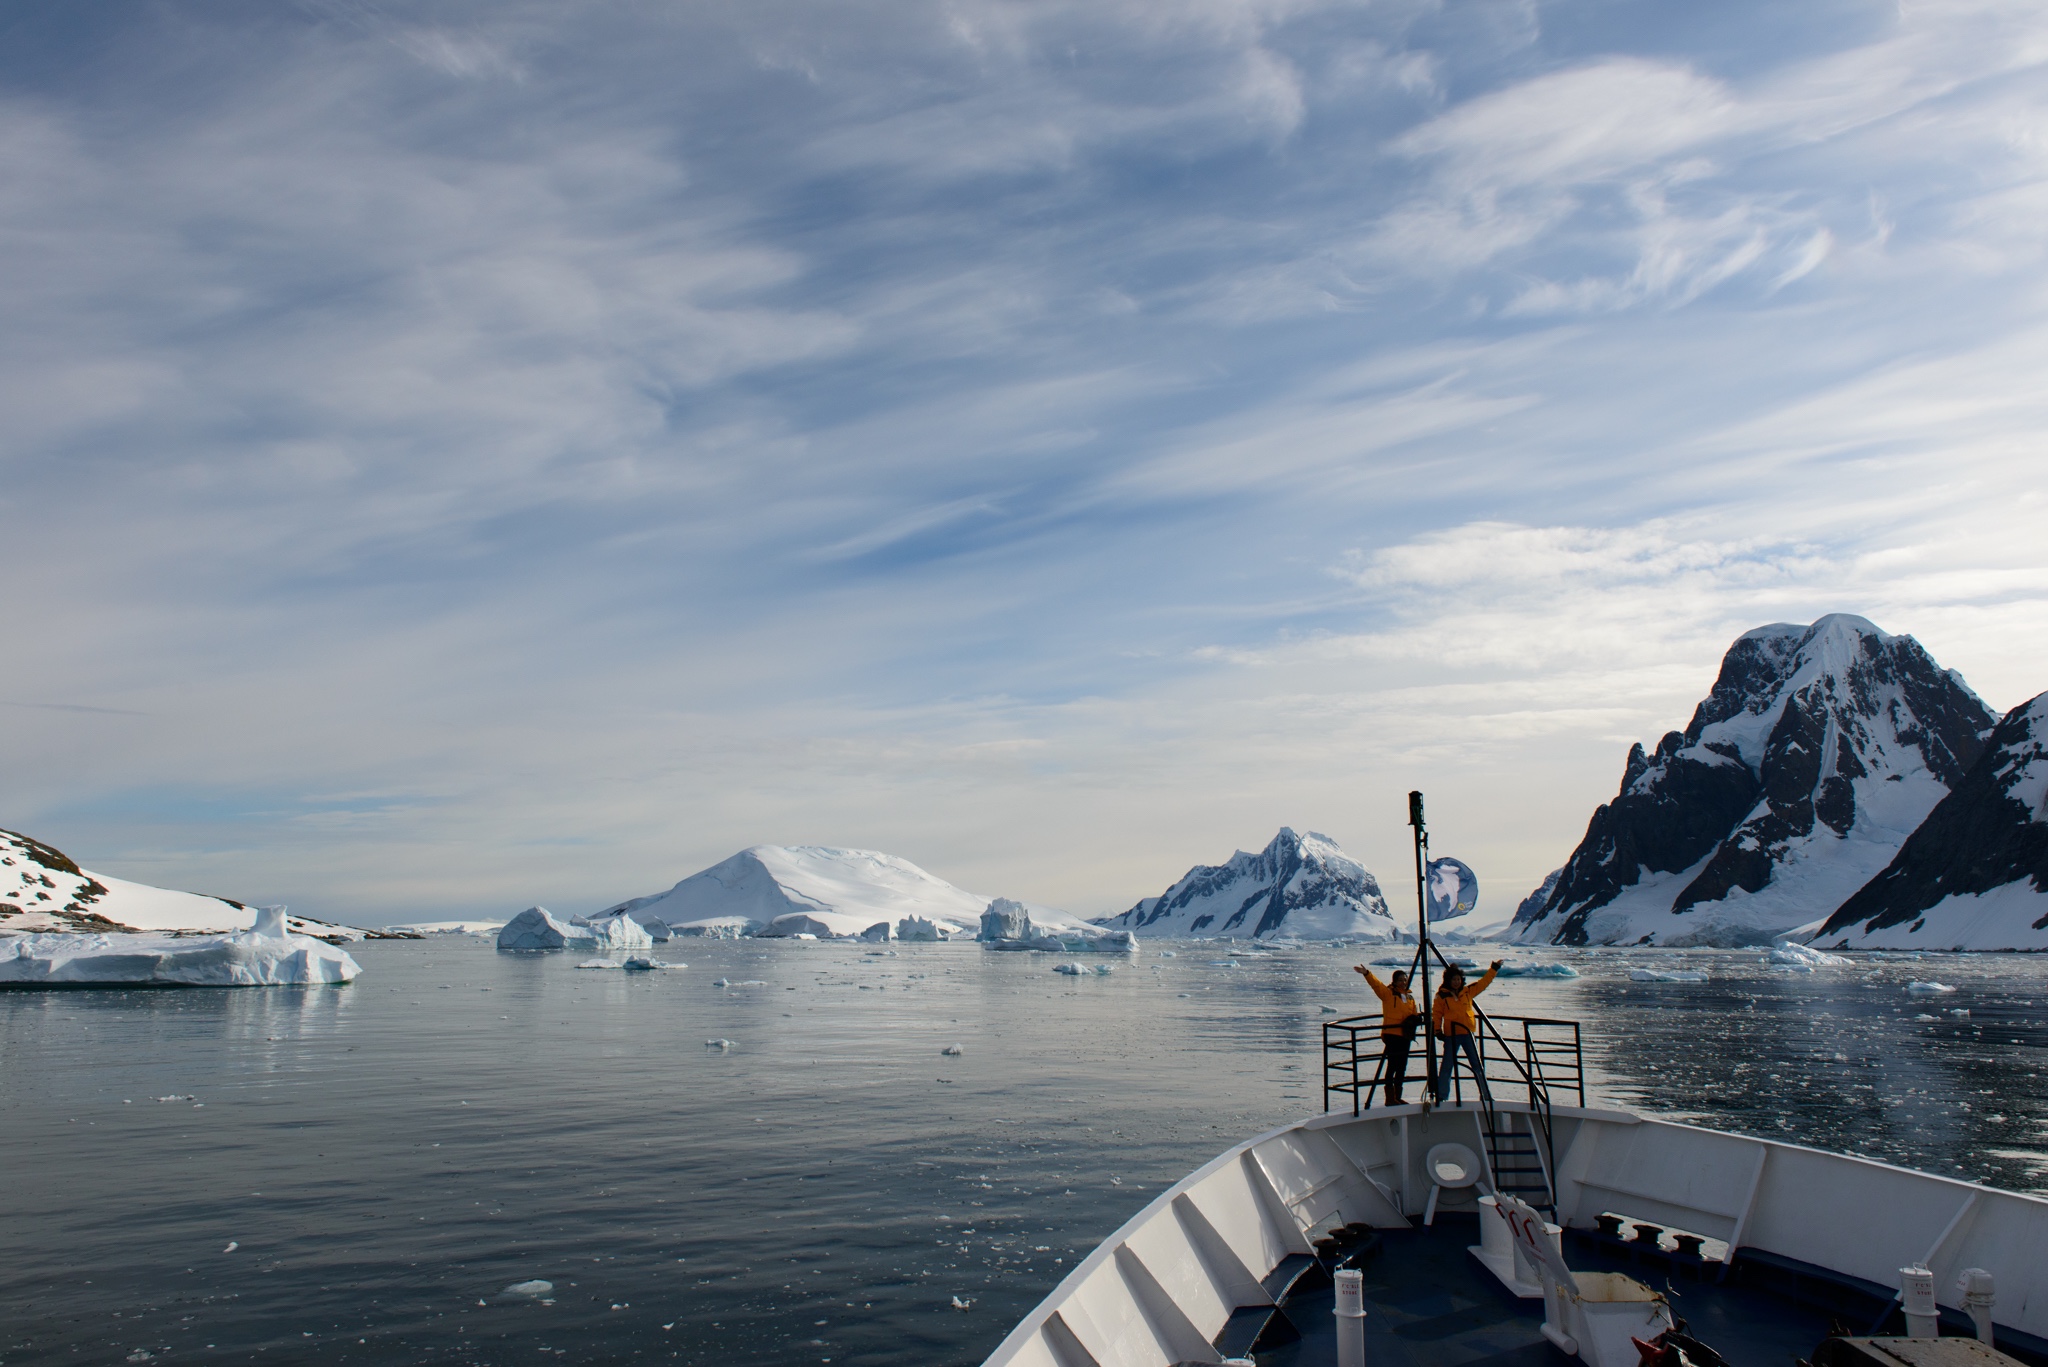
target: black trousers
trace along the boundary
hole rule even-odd
[[[1397,1034],[1382,1034],[1382,1041],[1385,1063],[1384,1080],[1384,1095],[1387,1105],[1402,1104],[1402,1088],[1405,1080],[1412,1036],[1404,1032]]]

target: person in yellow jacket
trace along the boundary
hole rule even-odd
[[[1495,960],[1477,982],[1467,985],[1462,969],[1455,965],[1447,967],[1441,987],[1433,1002],[1432,1019],[1442,1052],[1432,1090],[1436,1102],[1441,1104],[1449,1091],[1458,1055],[1463,1052],[1480,1094],[1490,1102],[1491,1098],[1478,1046],[1473,1000],[1494,981],[1503,962]]]
[[[1410,991],[1409,973],[1398,970],[1392,974],[1390,983],[1383,983],[1365,966],[1357,965],[1354,970],[1361,974],[1380,1001],[1382,1009],[1381,1041],[1385,1063],[1385,1101],[1389,1106],[1402,1104],[1402,1094],[1411,1044],[1422,1023],[1421,1011]]]

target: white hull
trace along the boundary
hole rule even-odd
[[[989,1357],[983,1367],[1159,1367],[1221,1360],[1212,1343],[1235,1307],[1272,1304],[1259,1282],[1290,1254],[1310,1254],[1312,1236],[1343,1223],[1395,1226],[1423,1213],[1432,1192],[1422,1161],[1432,1145],[1453,1141],[1481,1153],[1478,1108],[1401,1106],[1350,1115],[1323,1115],[1271,1131],[1222,1154],[1162,1194],[1082,1261]],[[1985,1267],[1998,1279],[1997,1324],[2048,1338],[2048,1201],[1857,1158],[1606,1110],[1557,1107],[1553,1114],[1558,1220],[1574,1228],[1591,1228],[1597,1215],[1612,1211],[1725,1242],[1730,1249],[1766,1252],[1888,1287],[1898,1286],[1899,1269],[1916,1263],[1932,1269],[1941,1305],[1959,1308],[1956,1279],[1963,1268]],[[1471,1209],[1477,1190],[1438,1192],[1440,1209]],[[1527,1107],[1501,1102],[1499,1113],[1526,1128]]]

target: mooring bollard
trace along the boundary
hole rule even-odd
[[[1353,1268],[1336,1271],[1334,1313],[1338,1348],[1337,1367],[1365,1367],[1364,1329],[1365,1312],[1361,1272]]]

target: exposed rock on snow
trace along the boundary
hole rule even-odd
[[[2048,693],[2010,711],[1993,732],[1983,755],[1906,840],[1888,866],[1840,906],[1820,930],[1837,948],[2048,949]]]
[[[523,911],[506,923],[498,934],[497,947],[502,950],[550,950],[570,947],[595,948],[603,942],[594,928],[557,918],[543,907],[535,906]]]
[[[23,834],[0,830],[0,934],[43,932],[117,932],[148,931],[228,934],[246,927],[254,910],[249,905],[229,899],[158,888],[84,870],[60,850]],[[373,931],[294,917],[289,920],[292,930],[336,943],[368,938],[413,938],[401,931]]]
[[[681,881],[666,892],[638,898],[608,908],[604,915],[624,913],[639,919],[659,917],[682,934],[712,933],[708,927],[744,924],[749,932],[775,936],[802,934],[839,938],[858,936],[878,922],[894,923],[906,918],[924,919],[953,935],[969,931],[987,900],[951,885],[906,860],[877,852],[810,846],[756,846]],[[792,915],[812,918],[809,926],[793,929]]]
[[[1361,864],[1345,856],[1330,837],[1311,832],[1304,836],[1284,827],[1258,855],[1238,850],[1224,866],[1196,866],[1159,897],[1145,899],[1121,915],[1101,921],[1101,925],[1147,937],[1233,936],[1246,938],[1353,939],[1383,941],[1393,938],[1397,929],[1376,880]]]
[[[1669,732],[1652,752],[1632,749],[1617,797],[1594,813],[1583,840],[1540,905],[1516,913],[1514,938],[1524,943],[1706,945],[1768,944],[1851,895],[1889,862],[1907,836],[1975,763],[1996,720],[1954,672],[1943,671],[1911,637],[1890,636],[1858,616],[1832,615],[1805,627],[1780,624],[1745,633],[1726,653],[1716,683],[1684,732]]]
[[[346,983],[360,974],[360,967],[348,953],[324,941],[288,932],[283,907],[259,911],[253,929],[221,936],[178,936],[156,933],[28,934],[0,939],[0,986],[245,986]]]

